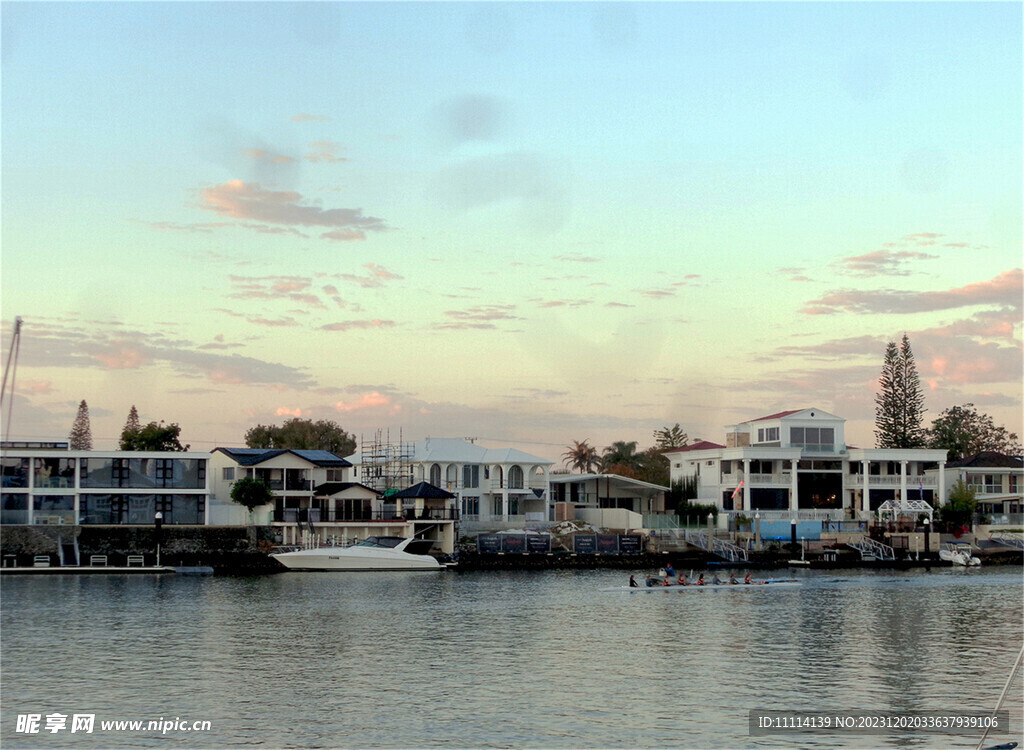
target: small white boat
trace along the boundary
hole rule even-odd
[[[325,547],[299,550],[270,555],[291,570],[344,571],[414,570],[431,571],[442,570],[442,564],[428,553],[433,545],[433,540],[397,537],[375,536],[348,547]]]
[[[965,542],[947,542],[939,552],[940,560],[950,562],[954,565],[958,565],[968,567],[972,567],[981,565],[981,560],[977,557],[971,554],[971,546]]]

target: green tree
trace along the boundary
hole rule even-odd
[[[248,448],[325,450],[343,457],[353,454],[356,449],[356,440],[336,423],[328,420],[312,420],[297,418],[287,420],[280,426],[259,424],[245,432],[244,440]]]
[[[946,504],[939,508],[940,519],[946,523],[948,528],[970,527],[977,505],[975,491],[964,482],[963,478],[958,478],[949,491]]]
[[[1016,434],[1009,432],[1004,426],[996,426],[991,416],[978,412],[972,402],[959,406],[953,406],[942,411],[927,431],[927,444],[929,448],[946,449],[948,461],[958,461],[984,451],[992,451],[1008,455],[1018,456],[1022,454],[1022,447]]]
[[[158,423],[154,421],[133,430],[127,425],[122,433],[119,445],[119,450],[132,451],[164,451],[183,452],[189,450],[189,445],[183,445],[180,441],[181,427],[176,423],[166,424],[162,421]]]
[[[76,450],[92,450],[92,440],[89,413],[87,402],[83,399],[79,405],[77,414],[69,434],[69,448]]]
[[[141,425],[138,413],[135,405],[133,404],[130,409],[125,425],[122,431],[122,436],[126,433],[135,433],[141,429]]]
[[[880,448],[916,448],[925,446],[925,432],[922,424],[924,397],[908,336],[904,335],[899,348],[893,340],[887,343],[882,369],[879,379],[879,390],[875,398],[875,425],[876,445]]]
[[[684,447],[689,444],[689,440],[688,436],[682,429],[678,422],[672,427],[665,427],[653,432],[656,442],[656,447],[661,450],[670,450]]]
[[[639,454],[638,479],[647,482],[663,486],[669,486],[670,480],[670,460],[662,454],[662,449],[656,446],[652,446]]]
[[[262,481],[249,477],[242,477],[234,482],[231,489],[231,497],[232,501],[247,508],[250,513],[256,508],[274,502],[274,495],[270,488]]]
[[[641,463],[641,456],[636,452],[638,443],[634,441],[617,441],[606,447],[600,459],[600,469],[602,473],[615,474],[632,478],[639,478]]]
[[[596,449],[589,444],[588,440],[581,441],[573,441],[573,446],[568,446],[568,450],[562,454],[563,463],[568,469],[580,472],[581,474],[592,473],[596,470],[599,462]]]

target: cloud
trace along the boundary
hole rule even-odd
[[[299,418],[304,416],[304,411],[300,408],[290,409],[286,407],[278,407],[275,411],[275,416],[289,416]]]
[[[888,250],[879,250],[873,252],[841,259],[837,264],[842,271],[850,275],[865,277],[870,277],[879,275],[896,276],[909,275],[914,272],[903,266],[910,261],[931,260],[939,257],[924,252],[904,250],[895,252]]]
[[[808,315],[835,314],[841,312],[850,312],[858,314],[876,313],[905,314],[935,311],[977,305],[995,305],[1020,310],[1022,290],[1022,269],[1005,271],[988,281],[971,283],[964,286],[942,291],[916,292],[889,289],[875,290],[843,290],[829,293],[818,299],[809,301],[801,312]]]
[[[654,299],[661,299],[676,296],[676,290],[654,289],[647,290],[639,289],[634,289],[635,292],[643,296]]]
[[[331,331],[342,331],[371,329],[390,328],[396,325],[393,320],[387,320],[374,319],[370,320],[354,320],[337,322],[320,326],[320,330]]]
[[[292,116],[290,119],[295,122],[324,121],[330,121],[329,117],[322,115],[317,115],[306,113],[300,113]]]
[[[216,383],[232,383],[268,386],[277,385],[302,389],[317,385],[304,368],[278,364],[236,354],[228,355],[201,350],[192,341],[168,338],[156,330],[129,330],[115,322],[81,324],[76,323],[66,324],[61,321],[35,319],[32,336],[22,348],[21,359],[22,366],[98,369],[142,369],[164,365],[183,377],[190,378],[202,377]]]
[[[288,226],[319,226],[332,228],[333,232],[348,232],[351,239],[358,239],[367,230],[380,231],[386,228],[384,219],[362,216],[362,209],[324,209],[317,206],[302,205],[303,197],[295,191],[275,191],[262,188],[259,183],[247,183],[240,180],[232,180],[220,185],[202,189],[200,209],[237,219],[250,220]]]
[[[333,405],[336,410],[342,412],[348,412],[372,408],[377,408],[392,405],[392,402],[390,398],[378,392],[374,392],[364,394],[359,398],[354,401],[338,401]]]
[[[285,164],[294,163],[296,160],[292,157],[284,155],[271,153],[265,149],[259,148],[250,148],[241,150],[243,154],[253,160],[263,162],[268,162],[272,164]]]
[[[530,301],[536,303],[539,307],[544,308],[573,307],[577,307],[586,306],[592,304],[593,300],[581,299],[555,300],[544,301],[538,299],[534,299]]]
[[[337,155],[337,151],[341,149],[342,145],[336,142],[330,141],[314,141],[309,144],[310,152],[304,157],[307,161],[315,163],[325,162],[326,163],[339,163],[349,161],[345,158]]]
[[[570,253],[554,257],[556,261],[579,263],[597,263],[602,262],[602,259],[597,257],[587,256],[577,253]]]
[[[392,272],[385,268],[374,263],[366,263],[362,267],[368,269],[368,273],[362,276],[351,274],[335,274],[334,277],[363,288],[378,288],[383,286],[385,281],[398,280],[404,279],[402,276]]]
[[[315,293],[308,291],[312,285],[312,278],[296,276],[277,276],[251,277],[230,275],[229,280],[235,291],[225,296],[235,299],[284,300],[310,308],[326,309],[326,306]],[[237,313],[221,309],[221,312],[238,315]]]

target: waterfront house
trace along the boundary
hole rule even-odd
[[[961,460],[949,463],[946,467],[945,478],[947,492],[958,479],[974,491],[979,513],[992,516],[993,523],[1001,516],[1018,517],[1012,522],[1020,524],[1020,515],[1024,509],[1024,458],[991,451],[984,451]]]
[[[670,488],[615,474],[554,474],[549,478],[554,521],[580,520],[598,527],[628,529],[644,528],[644,517],[665,513],[665,495]]]
[[[388,492],[353,480],[355,470],[349,460],[324,450],[215,448],[211,456],[213,497],[212,512],[218,523],[241,524],[249,522],[247,509],[231,502],[231,487],[239,478],[248,477],[263,481],[274,495],[273,503],[254,510],[252,523],[270,525],[280,531],[282,543],[286,545],[331,543],[346,544],[371,536],[412,536],[434,540],[441,552],[454,552],[456,515],[450,507],[451,500],[439,496],[397,499]]]
[[[369,446],[360,453],[347,457],[353,465],[353,479],[381,491],[400,490],[419,482],[427,482],[452,494],[452,510],[459,518],[462,532],[522,527],[526,523],[548,521],[548,484],[551,461],[511,448],[487,448],[470,440],[449,438],[428,438],[416,442]]]
[[[2,494],[0,498],[0,523],[7,525],[153,525],[159,512],[165,525],[202,525],[208,522],[209,504],[208,467],[209,455],[201,452],[72,451],[65,442],[43,443],[5,443],[0,454],[2,469]]]
[[[670,473],[673,482],[696,476],[699,485],[696,502],[716,505],[726,515],[758,516],[766,521],[868,519],[886,500],[903,507],[944,504],[946,488],[946,451],[929,449],[861,449],[845,444],[845,419],[816,408],[780,412],[727,427],[725,445],[706,441],[663,452],[671,462]]]

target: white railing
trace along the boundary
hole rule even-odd
[[[900,475],[868,475],[868,484],[873,487],[890,486],[900,486],[902,481]],[[920,486],[931,488],[937,487],[937,480],[923,475],[908,475],[906,479],[908,489],[914,489]],[[864,486],[864,474],[852,474],[845,477],[845,483],[849,486]]]
[[[746,550],[738,546],[712,536],[710,539],[706,533],[693,531],[686,529],[684,533],[684,538],[687,543],[733,562],[748,560],[748,554]]]
[[[864,537],[857,542],[849,542],[848,546],[857,550],[861,553],[862,560],[872,559],[889,560],[895,560],[895,553],[892,547],[876,541],[868,537]]]

